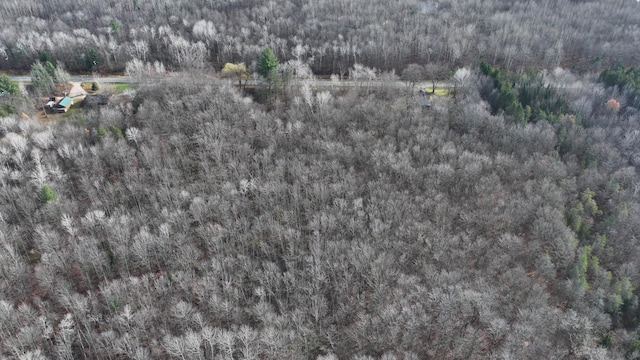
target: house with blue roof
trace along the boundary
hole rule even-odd
[[[65,96],[52,106],[52,109],[54,113],[66,113],[73,104],[73,99],[67,96]]]

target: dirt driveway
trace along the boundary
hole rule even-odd
[[[68,96],[74,98],[75,101],[76,97],[79,100],[83,100],[87,93],[83,88],[82,89],[81,82],[70,82],[71,86]]]

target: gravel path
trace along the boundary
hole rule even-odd
[[[81,82],[71,82],[70,84],[72,85],[68,96],[73,98],[77,98],[84,99],[87,93],[81,86]]]

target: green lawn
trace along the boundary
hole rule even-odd
[[[82,110],[82,104],[83,100],[75,99],[74,98],[74,103],[69,109],[66,113],[65,113],[61,115],[65,118],[69,118],[81,112]]]
[[[101,93],[106,91],[116,93],[122,93],[127,90],[133,87],[134,85],[130,83],[123,82],[109,83],[100,83],[98,91],[91,91],[92,82],[83,82],[82,86],[84,90],[91,94],[96,93]]]
[[[450,94],[449,88],[445,87],[437,87],[436,86],[435,91],[433,94],[439,96],[449,96]],[[432,88],[431,86],[428,86],[422,89],[428,94],[432,94],[431,92]]]
[[[118,82],[119,83],[114,83],[110,85],[114,87],[113,88],[115,93],[121,93],[133,87],[131,83],[127,83],[123,82],[122,83]]]
[[[436,87],[435,91],[435,95],[442,96],[449,96],[449,88],[443,87]]]

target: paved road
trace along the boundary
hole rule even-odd
[[[327,88],[372,87],[387,87],[402,88],[408,86],[406,82],[400,80],[387,82],[378,80],[369,81],[363,80],[345,80],[335,81],[324,79],[315,79],[311,84],[307,81],[297,79],[289,81],[288,86],[301,86],[307,83],[316,88],[320,87]],[[74,76],[70,76],[70,82],[92,82],[96,81],[100,83],[137,83],[139,80],[125,76],[114,76],[96,77],[88,75],[86,76]],[[549,83],[550,85],[560,88],[578,88],[582,86],[581,82],[576,82],[571,84]],[[425,89],[430,91],[432,85],[432,81],[422,81],[415,84],[415,89]],[[21,75],[17,76],[8,76],[13,80],[19,82],[28,83],[31,81],[30,76],[26,75]],[[442,88],[454,88],[455,84],[450,81],[437,81],[436,86]],[[261,84],[263,80],[251,79],[245,84],[248,86],[256,86]],[[216,76],[210,76],[210,78],[206,77],[201,78],[200,81],[205,82],[211,81],[210,79],[218,79]],[[231,85],[236,85],[238,82],[232,79],[227,79]],[[192,78],[188,81],[193,82]]]
[[[401,88],[409,86],[403,81],[394,81],[388,82],[377,80],[370,81],[362,80],[345,80],[335,81],[323,79],[316,79],[311,83],[307,81],[295,79],[288,82],[288,86],[301,86],[308,82],[312,87],[334,88],[367,87],[388,87]],[[85,76],[70,76],[70,82],[86,82],[113,83],[137,83],[137,80],[126,76],[107,76],[103,77]],[[19,76],[8,76],[13,80],[19,82],[27,83],[31,81],[30,75],[21,75]],[[415,88],[425,88],[430,89],[433,83],[427,82],[416,83]],[[450,82],[438,82],[436,86],[441,87],[451,88],[455,85]],[[252,79],[247,82],[247,86],[255,86],[260,84],[261,80]],[[237,82],[230,79],[229,84],[237,84]],[[201,79],[204,81],[210,81],[207,79]]]
[[[70,82],[91,82],[95,81],[103,83],[132,83],[136,81],[128,77],[120,76],[99,77],[87,76],[70,76]],[[22,75],[20,76],[8,76],[13,80],[19,82],[31,82],[30,76],[26,75]]]
[[[288,85],[297,86],[301,86],[307,83],[313,86],[328,87],[390,87],[399,88],[408,87],[407,83],[403,81],[387,81],[375,80],[371,81],[361,80],[346,80],[334,81],[322,79],[317,79],[312,82],[301,80],[293,80],[288,82]],[[415,88],[424,88],[426,87],[431,88],[432,84],[431,82],[420,82],[415,84]],[[437,82],[436,87],[454,87],[453,83],[449,82]],[[260,84],[260,80],[250,80],[247,85],[251,86]]]

